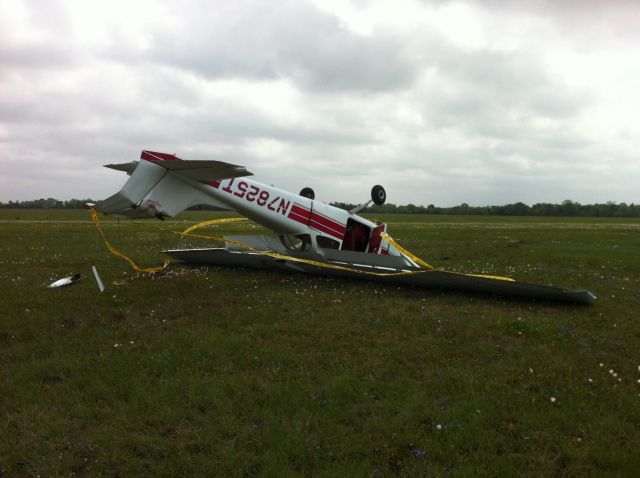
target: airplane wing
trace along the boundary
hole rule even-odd
[[[588,290],[573,290],[549,286],[497,279],[445,271],[407,267],[398,256],[383,256],[374,254],[324,249],[325,257],[314,251],[296,252],[288,251],[277,244],[264,242],[263,246],[257,246],[259,239],[252,239],[255,251],[243,251],[232,248],[176,249],[161,251],[174,259],[185,263],[281,270],[355,279],[370,280],[397,285],[403,285],[481,293],[585,304],[593,304],[597,298]],[[270,257],[259,252],[273,248],[273,252],[305,260],[305,262]],[[393,273],[388,276],[381,273]]]

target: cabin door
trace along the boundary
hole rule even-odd
[[[345,234],[341,249],[360,252],[366,252],[371,230],[369,227],[350,218],[347,222]]]
[[[372,231],[367,252],[372,253],[379,254],[383,253],[380,247],[382,242],[382,238],[381,236],[382,232],[386,232],[386,224],[381,224],[374,228]]]

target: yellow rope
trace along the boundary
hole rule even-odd
[[[233,244],[248,251],[277,259],[306,264],[324,268],[381,277],[390,276],[410,275],[436,271],[432,266],[402,247],[386,233],[381,234],[382,238],[386,240],[404,255],[425,268],[425,270],[393,272],[376,272],[338,265],[285,255],[275,252],[258,250],[242,242],[219,236],[211,236],[195,234],[191,232],[203,227],[228,223],[246,222],[248,218],[224,218],[205,221],[191,226],[181,232],[173,232],[184,237],[192,237],[210,240],[215,240]],[[104,242],[111,253],[128,261],[136,271],[151,273],[160,271],[166,268],[172,261],[167,260],[163,265],[158,267],[142,268],[132,259],[111,245],[105,236],[96,212],[94,208],[90,208],[90,214]],[[511,278],[496,276],[450,272],[459,275],[511,281]]]
[[[184,235],[188,235],[191,231],[210,225],[216,225],[226,223],[243,222],[249,220],[246,218],[222,218],[224,219],[219,219],[204,221],[197,224],[193,225],[186,229],[181,233],[178,234]]]
[[[154,273],[165,269],[172,261],[166,260],[162,266],[144,268],[140,266],[131,258],[114,247],[107,239],[104,233],[95,208],[90,208],[90,213],[98,231],[102,238],[106,246],[111,253],[126,260],[132,267],[135,271],[146,273]]]
[[[428,271],[408,271],[402,272],[380,273],[362,270],[350,267],[330,264],[313,260],[295,257],[269,251],[258,250],[242,242],[218,236],[209,236],[176,232],[176,234],[204,239],[223,241],[235,245],[251,252],[282,260],[307,264],[325,268],[350,272],[354,272],[369,275],[380,276],[403,275],[426,272]]]
[[[406,256],[413,261],[419,264],[428,269],[433,269],[433,267],[429,264],[416,256],[401,246],[389,236],[386,232],[382,232],[381,237],[395,247],[398,251]]]
[[[280,254],[275,252],[258,250],[244,243],[219,236],[209,236],[193,234],[190,232],[206,226],[219,224],[226,222],[237,222],[247,220],[246,218],[236,218],[232,219],[223,219],[206,221],[192,226],[181,233],[175,232],[182,236],[196,237],[202,239],[223,241],[237,246],[251,252],[282,260],[307,264],[325,268],[382,277],[387,276],[394,276],[418,274],[436,271],[432,266],[400,246],[387,234],[383,232],[382,237],[413,261],[425,267],[426,270],[394,272],[385,273],[369,271],[322,262]],[[452,274],[510,281],[514,281],[513,279],[505,277],[475,274],[468,274],[453,272],[448,272]]]

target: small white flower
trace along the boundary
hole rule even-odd
[[[609,374],[613,374],[614,372],[613,368],[612,370],[611,368],[609,371]]]
[[[556,402],[556,398],[552,396],[551,398],[550,396],[550,400],[553,404],[554,403]]]
[[[441,430],[442,428],[441,424],[437,424],[436,427],[438,430]]]

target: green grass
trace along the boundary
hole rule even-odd
[[[595,219],[386,216],[392,236],[423,259],[449,270],[507,275],[524,281],[590,289],[600,298],[590,307],[508,299],[249,270],[172,266],[166,275],[153,278],[133,273],[125,262],[107,253],[85,211],[1,211],[0,216],[0,280],[2,284],[0,330],[0,476],[393,476],[634,475],[640,467],[640,333],[640,222],[632,220]],[[113,243],[145,265],[161,263],[158,250],[178,245],[176,232],[212,213],[189,213],[172,222],[105,221],[105,231]],[[79,271],[86,277],[74,287],[47,289],[49,282]],[[262,231],[248,223],[221,227],[218,232],[249,233]],[[91,275],[90,265],[96,265],[108,289],[101,295]]]

